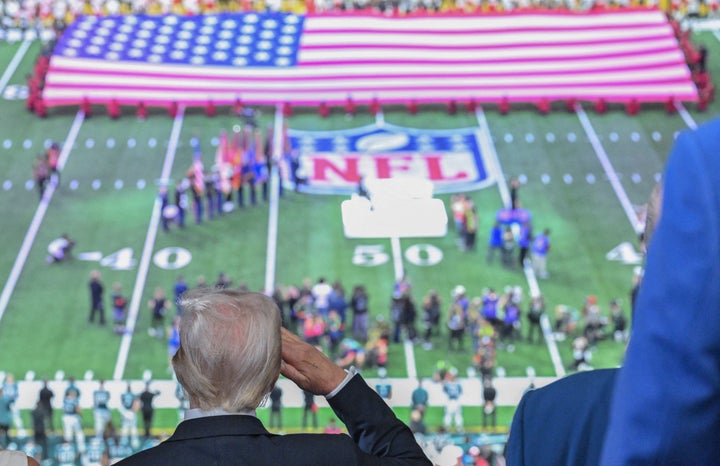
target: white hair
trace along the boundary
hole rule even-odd
[[[190,399],[192,406],[205,410],[220,409],[230,412],[257,408],[267,393],[271,391],[279,375],[281,362],[280,313],[274,301],[263,294],[223,289],[194,289],[183,296],[180,305],[184,311],[180,326],[180,347],[172,361],[177,378]]]

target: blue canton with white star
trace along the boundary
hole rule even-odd
[[[291,67],[296,65],[301,34],[305,17],[292,14],[276,13],[226,13],[206,16],[159,16],[139,15],[102,17],[82,16],[69,26],[59,41],[55,53],[65,57],[156,64],[233,67]]]

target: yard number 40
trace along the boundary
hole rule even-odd
[[[178,247],[166,247],[156,252],[153,257],[153,261],[155,265],[163,269],[170,270],[175,270],[186,266],[192,261],[192,254],[186,249]],[[106,256],[100,259],[100,266],[107,267],[117,270],[128,270],[133,269],[137,262],[133,257],[133,249],[129,247],[125,247]]]

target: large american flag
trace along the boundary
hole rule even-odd
[[[670,98],[686,101],[697,100],[697,92],[672,29],[662,11],[642,9],[586,13],[546,12],[487,15],[483,16],[439,15],[392,17],[373,15],[300,15],[277,13],[232,13],[202,16],[155,16],[139,15],[104,17],[83,16],[71,24],[60,39],[52,56],[43,95],[47,105],[78,105],[85,98],[94,103],[106,103],[114,99],[123,104],[167,105],[172,102],[203,106],[209,99],[218,104],[230,104],[241,98],[243,103],[270,104],[289,102],[294,104],[343,103],[349,97],[359,103],[377,99],[384,103],[425,102],[474,99],[478,102],[517,101],[533,102],[539,99],[605,99],[609,101],[665,101]]]

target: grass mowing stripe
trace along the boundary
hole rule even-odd
[[[587,115],[580,104],[576,104],[575,109],[579,120],[606,174],[631,225],[636,233],[640,234],[643,228],[636,216],[635,210],[619,180],[618,176],[613,167]]]
[[[43,196],[39,203],[35,214],[29,227],[7,281],[0,296],[0,319],[2,319],[11,296],[19,278],[46,212],[56,189],[56,182],[54,181],[47,186]],[[60,171],[64,166],[74,143],[80,128],[84,120],[84,113],[78,112],[67,136],[57,163]]]
[[[155,242],[160,215],[161,203],[160,199],[156,197],[140,262],[126,321],[126,331],[123,335],[113,376],[113,380],[122,380],[136,323],[151,257]],[[177,149],[184,113],[184,106],[180,105],[174,121],[162,170],[161,179],[169,179]]]
[[[272,293],[274,289],[277,246],[278,218],[279,208],[278,204],[279,200],[280,179],[277,164],[281,159],[282,155],[283,135],[283,114],[280,105],[277,105],[275,114],[273,140],[273,151],[272,156],[275,163],[273,163],[270,175],[270,194],[268,220],[268,233],[266,259],[265,292]]]
[[[679,114],[682,118],[688,127],[694,130],[697,128],[697,124],[692,117],[688,112],[680,101],[675,101],[674,103],[677,109]]]
[[[488,122],[481,107],[476,110],[476,116],[480,129],[477,134],[482,152],[488,155],[488,170],[496,180],[504,206],[511,206],[511,200],[508,187],[504,177],[494,144],[491,137]],[[550,329],[549,321],[545,315],[545,319],[541,323],[546,344],[557,376],[561,377],[565,375],[565,369],[563,365],[555,339]],[[531,297],[540,296],[541,292],[532,267],[526,261],[523,267],[527,282],[530,289]],[[518,236],[517,226],[515,225],[514,236]]]
[[[0,79],[0,94],[4,90],[12,76],[16,70],[24,56],[31,44],[31,41],[25,40],[18,49],[8,67]]]

